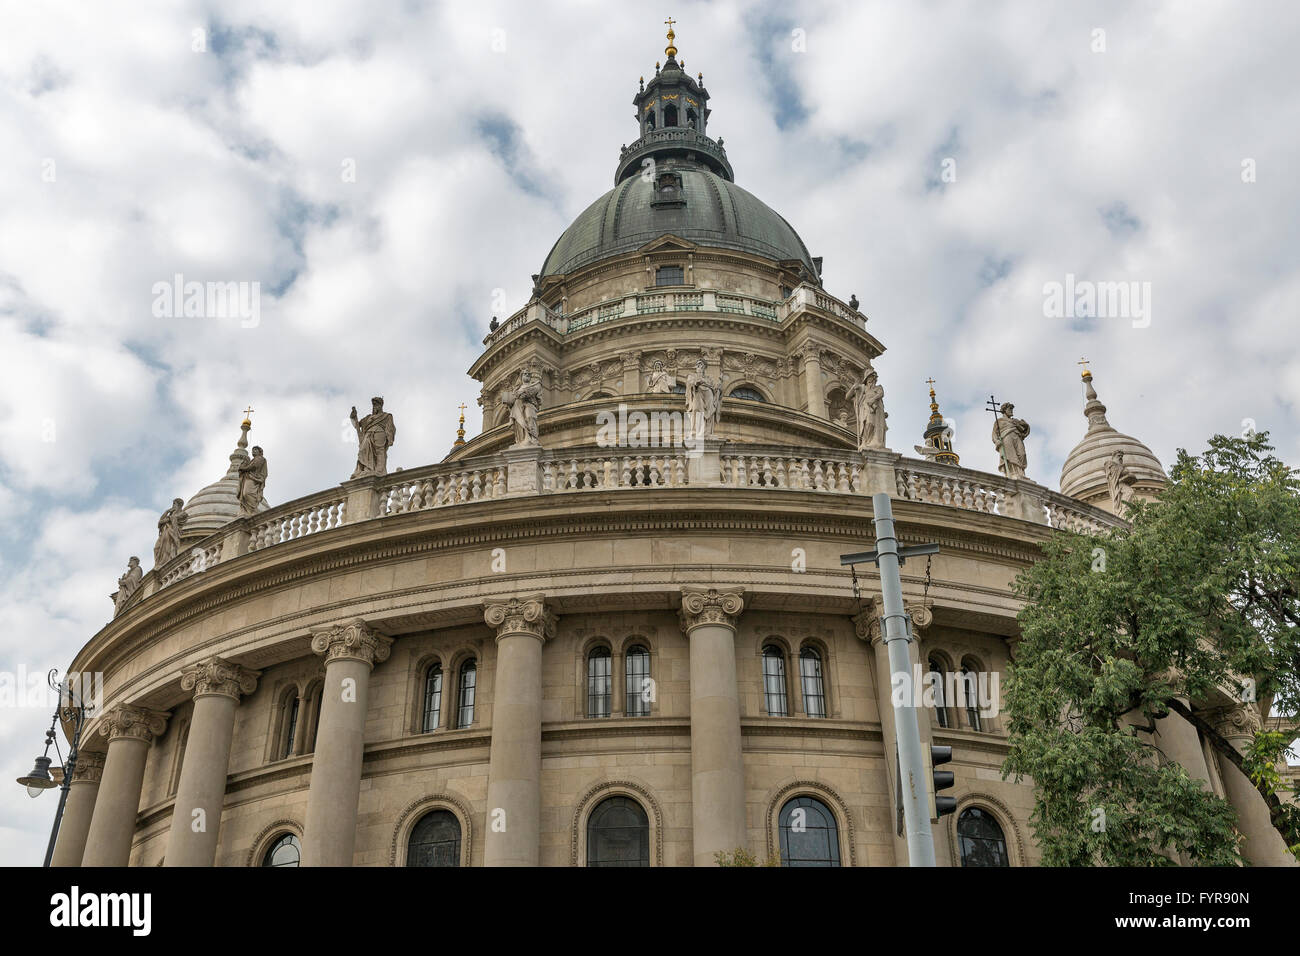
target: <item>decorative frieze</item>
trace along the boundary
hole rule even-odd
[[[557,618],[554,614],[547,610],[543,596],[538,595],[523,599],[512,598],[504,602],[490,602],[484,604],[484,620],[487,625],[496,629],[498,642],[505,636],[523,634],[530,635],[543,642],[553,637]]]
[[[324,657],[326,664],[335,660],[355,660],[373,666],[386,660],[391,652],[392,639],[376,632],[363,620],[358,618],[348,622],[313,631],[311,646],[313,652]]]
[[[744,608],[743,594],[740,590],[730,591],[722,591],[712,588],[707,589],[683,588],[680,612],[681,628],[683,632],[689,635],[690,631],[701,625],[720,625],[735,629],[736,620]]]
[[[144,708],[127,705],[119,705],[106,713],[97,731],[111,742],[117,739],[126,738],[140,740],[148,744],[164,732],[169,714]]]
[[[260,671],[251,670],[217,657],[210,657],[183,670],[181,680],[182,690],[193,690],[194,699],[209,695],[226,696],[238,701],[241,695],[251,694],[255,690]]]

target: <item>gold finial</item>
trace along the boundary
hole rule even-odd
[[[464,412],[467,406],[463,403],[458,406],[460,410],[459,425],[457,432],[457,437],[453,447],[458,447],[465,444],[464,435],[464,423],[465,419]]]
[[[1086,367],[1089,360],[1082,356],[1080,361],[1076,362],[1077,365],[1083,366],[1083,371],[1081,377],[1086,380],[1091,378],[1091,371]]]
[[[251,428],[251,420],[249,416],[255,411],[251,405],[244,410],[245,417],[240,427]]]
[[[665,50],[667,57],[671,59],[676,55],[678,49],[674,46],[675,34],[672,27],[675,22],[671,17],[664,21],[669,28],[667,34],[668,45]]]
[[[929,386],[930,405],[931,413],[930,422],[942,421],[942,417],[940,414],[935,392],[934,388],[935,380],[929,377],[926,382]]]

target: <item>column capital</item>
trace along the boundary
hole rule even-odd
[[[163,733],[170,714],[130,705],[118,705],[105,713],[97,731],[111,742],[123,738],[140,740],[148,744]]]
[[[682,632],[688,635],[696,627],[703,625],[723,625],[735,630],[736,620],[744,608],[743,591],[738,588],[722,590],[714,588],[692,587],[682,587],[681,607],[679,613]]]
[[[1258,706],[1247,702],[1207,710],[1204,715],[1219,734],[1240,750],[1244,748],[1244,744],[1238,741],[1249,741],[1263,726]]]
[[[884,613],[882,597],[874,596],[868,600],[866,609],[852,618],[858,638],[874,646],[882,640],[881,620]],[[914,632],[927,630],[933,620],[932,605],[928,602],[912,602],[904,600],[904,609],[911,619]]]
[[[324,657],[326,664],[336,660],[350,660],[362,662],[371,667],[388,659],[391,651],[392,639],[377,632],[362,619],[358,618],[312,631],[311,647],[313,652]]]
[[[211,695],[226,696],[238,701],[241,695],[251,694],[255,690],[260,671],[250,670],[221,658],[214,656],[184,668],[182,672],[181,683],[182,690],[193,690],[193,698]]]
[[[486,624],[497,631],[496,639],[500,641],[505,636],[521,634],[531,635],[543,643],[554,635],[557,616],[546,608],[544,595],[534,595],[521,599],[512,597],[505,601],[484,603],[484,619]]]
[[[79,751],[76,758],[76,764],[73,774],[72,783],[85,782],[99,784],[105,764],[105,754],[101,752],[83,752]]]

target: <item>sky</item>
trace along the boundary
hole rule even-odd
[[[585,2],[331,2],[327,0],[28,3],[0,1],[0,356],[0,672],[16,679],[66,664],[111,615],[110,595],[131,554],[150,567],[158,513],[223,475],[246,407],[254,408],[252,440],[266,448],[272,504],[332,486],[350,475],[356,447],[346,416],[380,393],[400,427],[389,468],[440,461],[452,443],[461,402],[476,433],[478,385],[466,376],[491,318],[522,308],[546,253],[572,219],[611,186],[620,146],[637,138],[631,97],[664,54],[664,18],[675,18],[679,55],[711,92],[710,135],[723,137],[739,184],[782,213],[824,264],[824,287],[845,301],[854,293],[886,353],[877,361],[895,449],[911,455],[929,416],[925,380],[932,376],[964,466],[996,472],[986,399],[1010,400],[1030,424],[1028,476],[1056,489],[1064,457],[1086,430],[1077,360],[1088,357],[1112,426],[1145,442],[1167,466],[1180,446],[1198,452],[1211,434],[1268,429],[1282,458],[1300,465],[1300,136],[1300,5],[1293,2],[674,2],[671,7]],[[57,796],[31,800],[12,783],[0,788],[0,863],[40,862]],[[191,281],[259,283],[256,315],[188,318],[159,305],[156,284]],[[38,754],[50,713],[43,699],[0,706],[0,762],[17,778]],[[1047,288],[1121,282],[1135,294],[1125,315],[1052,314]]]

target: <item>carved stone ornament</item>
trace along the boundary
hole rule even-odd
[[[882,597],[873,597],[869,599],[867,609],[853,617],[856,633],[859,639],[869,642],[873,646],[882,639],[881,621],[884,611]],[[928,603],[904,601],[904,609],[911,619],[914,632],[927,629],[933,622],[932,606]]]
[[[1208,712],[1206,716],[1220,734],[1229,741],[1235,738],[1252,737],[1263,727],[1258,707],[1249,703],[1241,703],[1232,706],[1217,708]]]
[[[106,713],[97,731],[111,742],[116,739],[125,738],[140,740],[148,744],[164,732],[169,714],[127,705],[119,705]]]
[[[715,589],[689,589],[683,588],[680,615],[682,632],[687,634],[696,627],[703,625],[720,625],[735,629],[736,619],[743,610],[744,605],[742,591],[719,591]]]
[[[212,657],[183,669],[180,687],[184,690],[193,690],[193,698],[210,695],[226,696],[238,701],[241,695],[251,694],[255,689],[260,672],[247,669],[218,657]]]
[[[373,666],[388,659],[391,651],[392,639],[376,632],[362,619],[356,619],[312,632],[311,647],[314,653],[324,656],[326,664],[335,660],[355,660]]]
[[[516,598],[497,603],[485,603],[484,608],[484,620],[487,625],[496,629],[498,641],[507,636],[523,634],[532,636],[543,642],[554,636],[556,616],[546,609],[544,600],[540,595],[521,600]]]
[[[73,774],[73,782],[83,781],[96,784],[100,782],[105,764],[105,754],[98,752],[79,752],[76,758],[76,764]]]

